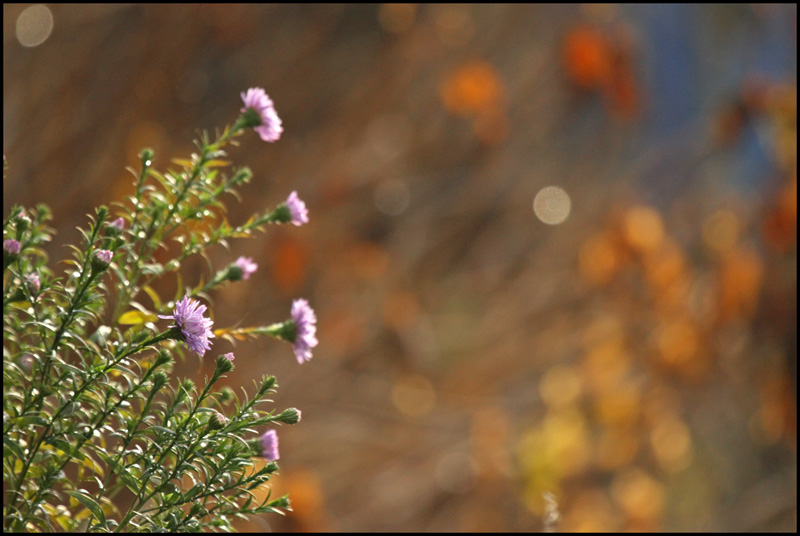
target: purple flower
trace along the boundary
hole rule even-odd
[[[102,249],[94,251],[94,255],[98,260],[107,265],[110,264],[113,257],[113,253],[109,250]]]
[[[113,253],[111,251],[103,249],[95,251],[91,260],[91,264],[93,269],[98,272],[101,272],[107,269],[113,257]]]
[[[121,216],[108,224],[109,228],[113,228],[118,232],[122,232],[120,231],[124,230],[125,225],[125,221]]]
[[[21,244],[16,240],[12,239],[8,239],[3,242],[3,250],[5,254],[14,255],[19,255],[21,248]]]
[[[38,294],[41,285],[39,276],[36,274],[29,274],[26,278],[26,283],[31,294],[35,295]]]
[[[260,116],[261,122],[259,126],[253,128],[260,136],[262,140],[269,142],[277,141],[283,131],[282,122],[275,110],[273,102],[262,88],[249,88],[246,93],[242,92],[241,95],[245,106],[240,110],[243,113],[252,108]]]
[[[252,258],[241,256],[234,263],[241,271],[241,279],[246,280],[257,270],[258,266],[257,264],[253,262]]]
[[[275,461],[279,459],[278,440],[277,432],[274,430],[268,430],[261,436],[262,452],[263,457],[270,461]]]
[[[190,350],[201,356],[211,347],[209,339],[215,337],[210,328],[213,324],[212,320],[204,317],[203,314],[206,310],[206,306],[191,298],[187,295],[180,301],[176,305],[172,315],[168,316],[159,315],[160,318],[173,319],[180,330],[187,345]]]
[[[296,191],[292,191],[287,199],[286,204],[288,207],[291,214],[291,223],[297,226],[301,226],[309,221],[308,215],[308,211],[305,204],[298,196]]]
[[[233,352],[230,352],[223,355],[223,357],[229,361],[232,362],[234,361],[235,357]]]
[[[301,364],[311,359],[311,348],[315,347],[318,343],[316,336],[316,316],[313,310],[305,299],[298,299],[293,301],[291,313],[295,328],[294,352],[299,363]]]

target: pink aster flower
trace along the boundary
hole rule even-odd
[[[278,140],[283,132],[282,121],[278,116],[272,101],[262,88],[251,88],[241,94],[245,106],[241,110],[242,114],[249,109],[256,111],[260,117],[261,121],[260,125],[254,127],[254,129],[260,136],[262,140],[269,142],[273,142]]]
[[[113,257],[113,253],[110,250],[100,249],[95,251],[91,260],[91,264],[93,269],[98,272],[101,272],[107,269],[110,264]]]
[[[268,430],[261,436],[262,452],[263,457],[270,461],[275,461],[279,459],[278,440],[277,432],[274,430]]]
[[[18,259],[21,249],[21,244],[16,240],[12,239],[8,239],[3,241],[3,266],[4,272],[8,265],[9,265]]]
[[[94,256],[100,261],[107,265],[110,264],[113,257],[113,253],[109,250],[102,249],[94,251]]]
[[[21,244],[17,240],[11,239],[7,239],[9,240],[4,240],[3,244],[3,248],[4,254],[19,255],[21,248]]]
[[[293,301],[291,312],[292,319],[295,326],[295,339],[293,342],[293,347],[297,360],[301,364],[311,359],[312,355],[311,348],[315,347],[318,343],[316,336],[316,314],[305,299],[298,299]]]
[[[180,301],[176,305],[172,315],[167,316],[159,315],[160,318],[170,319],[174,320],[176,325],[180,330],[189,349],[200,356],[204,355],[205,351],[209,350],[211,346],[209,339],[214,337],[211,328],[213,321],[203,316],[206,310],[206,306],[191,298],[187,295]]]
[[[121,216],[108,224],[109,227],[114,229],[117,231],[115,232],[120,232],[124,229],[125,225],[125,221]]]
[[[26,283],[31,294],[35,295],[39,292],[41,284],[39,276],[36,274],[29,274],[26,278]]]
[[[291,214],[291,223],[297,226],[301,226],[309,221],[308,215],[308,211],[305,204],[298,196],[297,191],[292,191],[287,199],[286,204],[288,207]]]
[[[235,357],[233,352],[230,352],[223,355],[223,357],[229,361],[232,362],[234,361]]]
[[[258,264],[254,263],[252,258],[241,256],[234,263],[241,271],[241,279],[245,280],[249,279],[250,275],[257,271]]]

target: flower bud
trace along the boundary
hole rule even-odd
[[[223,374],[232,371],[234,368],[233,360],[228,358],[227,354],[218,356],[216,364],[216,369],[219,374]]]
[[[258,266],[257,264],[253,262],[252,258],[241,256],[229,267],[230,273],[229,277],[231,281],[248,280],[253,273],[257,270]]]
[[[269,505],[274,508],[289,508],[291,505],[289,497],[285,495],[275,500],[270,502]]]
[[[21,249],[21,244],[16,240],[12,239],[8,239],[3,241],[3,264],[5,269],[9,265],[17,260],[19,256]]]
[[[140,151],[138,156],[142,162],[145,166],[149,166],[151,162],[154,157],[154,153],[153,149],[149,148],[145,148]]]
[[[285,424],[294,424],[298,423],[301,419],[301,411],[296,408],[289,408],[285,410],[275,418],[275,421],[284,423]]]
[[[113,221],[106,224],[106,234],[113,237],[119,236],[124,229],[125,225],[125,221],[121,216]]]
[[[168,376],[162,371],[156,371],[153,375],[153,390],[157,392],[168,382]]]
[[[31,219],[27,215],[23,209],[16,217],[16,221],[17,229],[18,233],[23,232],[29,228],[31,223]]]
[[[224,404],[229,402],[235,399],[235,392],[230,387],[226,386],[221,389],[219,398],[220,402]]]
[[[26,278],[26,285],[29,291],[33,296],[37,296],[39,292],[41,284],[39,276],[36,274],[29,274]]]
[[[243,271],[238,265],[232,264],[225,269],[220,278],[222,281],[227,280],[234,282],[242,280],[244,275]]]
[[[208,422],[208,426],[209,430],[215,430],[223,428],[227,424],[228,420],[227,418],[218,412],[212,414]]]
[[[113,253],[110,250],[100,249],[95,251],[93,255],[91,260],[91,264],[93,271],[98,272],[102,272],[106,270],[109,266],[113,257]]]

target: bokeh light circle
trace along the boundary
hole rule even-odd
[[[565,190],[556,186],[549,186],[540,190],[534,198],[533,206],[533,210],[536,216],[544,223],[551,225],[557,225],[563,223],[569,216],[571,209],[571,199]]]
[[[20,14],[16,22],[16,35],[18,40],[23,46],[30,47],[34,47],[42,44],[51,34],[53,27],[53,18],[52,13],[49,8],[41,4],[37,4],[24,9]]]

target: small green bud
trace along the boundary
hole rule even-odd
[[[144,148],[138,155],[144,166],[146,167],[150,165],[154,157],[154,153],[153,149],[149,148]]]
[[[262,384],[260,388],[257,396],[262,396],[270,389],[276,384],[276,378],[273,376],[264,376],[262,379]]]
[[[222,428],[228,423],[228,419],[224,416],[218,412],[212,414],[208,422],[208,430],[217,430]]]
[[[167,352],[163,350],[160,350],[157,355],[153,363],[153,368],[157,368],[162,366],[173,362],[172,356]]]
[[[228,358],[227,354],[218,356],[216,364],[216,369],[218,374],[223,374],[231,371],[235,368],[232,360]]]
[[[96,210],[97,216],[97,222],[100,223],[104,222],[108,214],[108,209],[106,206],[102,205]]]
[[[302,414],[300,410],[296,408],[289,408],[285,410],[275,418],[275,421],[284,423],[285,424],[294,424],[298,423],[301,419]]]
[[[153,374],[153,390],[156,391],[160,390],[168,381],[168,377],[163,371],[158,371]]]
[[[253,175],[251,170],[247,167],[244,167],[236,171],[236,172],[230,180],[231,184],[246,183],[250,181]]]
[[[23,232],[29,228],[31,224],[31,219],[27,215],[23,209],[16,218],[16,226],[18,233]]]
[[[233,265],[228,266],[223,276],[222,275],[222,280],[226,279],[230,281],[234,282],[242,280],[244,272],[241,267],[240,267],[235,264],[231,264]]]
[[[226,404],[231,401],[235,399],[235,394],[232,388],[226,386],[220,390],[220,394],[219,401],[224,404]]]
[[[291,503],[287,494],[267,504],[270,506],[276,508],[291,508]]]
[[[272,214],[273,221],[281,223],[288,223],[292,222],[292,216],[291,211],[289,207],[286,203],[280,203],[274,210]]]

